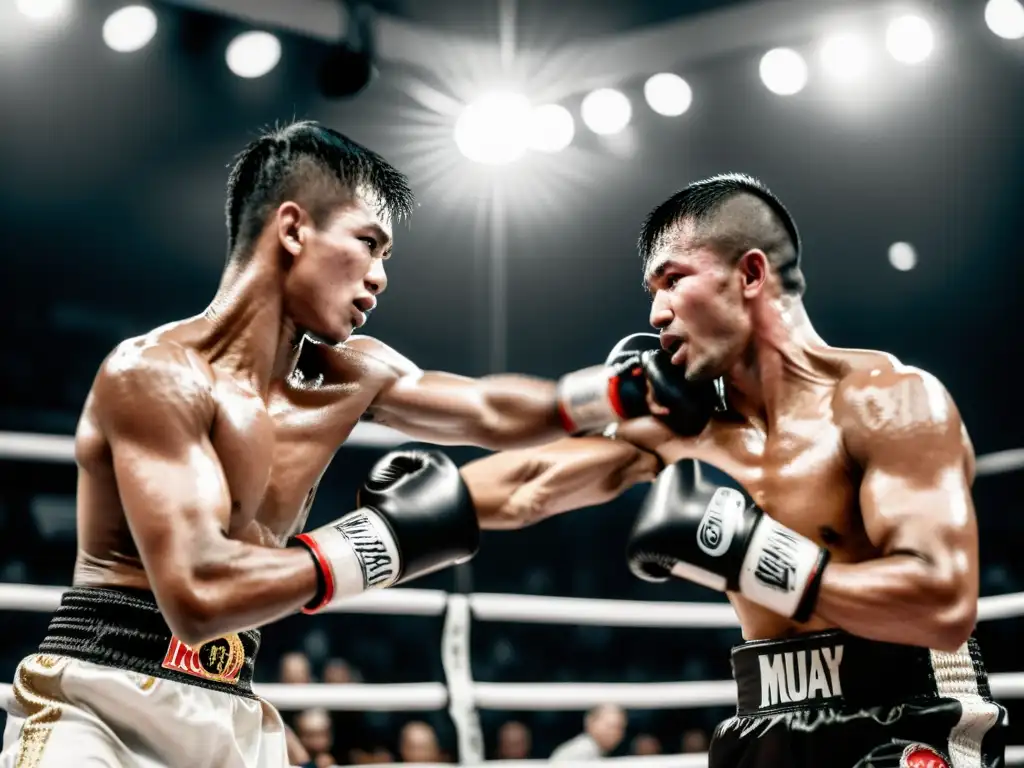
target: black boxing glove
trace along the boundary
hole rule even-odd
[[[357,495],[358,509],[325,526],[294,537],[292,543],[306,547],[314,559],[320,577],[317,595],[302,611],[312,614],[333,602],[373,588],[386,588],[470,559],[478,551],[480,530],[472,500],[455,464],[442,452],[434,450],[392,451],[375,464]]]
[[[713,381],[690,382],[685,379],[685,367],[671,365],[671,355],[661,349],[659,335],[650,333],[637,333],[624,338],[612,349],[603,367],[593,367],[568,374],[559,381],[558,392],[559,412],[566,430],[572,434],[603,428],[611,423],[651,415],[647,400],[647,389],[649,384],[656,401],[668,409],[669,414],[657,414],[658,418],[680,435],[691,436],[701,433],[721,401]]]
[[[829,559],[829,551],[769,517],[743,492],[703,481],[698,461],[687,459],[665,468],[655,480],[640,511],[627,545],[628,564],[635,576],[650,581],[664,581],[674,575],[716,590],[736,592],[780,615],[804,622],[812,615],[822,576]]]

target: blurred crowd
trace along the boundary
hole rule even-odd
[[[430,722],[419,719],[406,720],[393,735],[380,732],[369,723],[367,714],[355,712],[330,712],[322,708],[312,708],[293,713],[284,713],[291,730],[290,756],[293,764],[323,768],[335,765],[359,765],[396,763],[455,763],[455,756]],[[518,760],[547,757],[551,763],[597,759],[615,754],[654,755],[666,753],[702,753],[707,750],[709,734],[703,727],[688,727],[679,734],[678,743],[665,746],[660,738],[650,733],[638,732],[628,739],[629,714],[618,706],[609,704],[593,708],[580,719],[580,732],[551,750],[535,748],[532,727],[518,719],[504,719],[488,741],[488,760]],[[281,656],[277,681],[284,684],[345,684],[363,682],[359,672],[343,659],[333,658],[326,661],[318,678],[308,656],[300,651],[290,651]]]

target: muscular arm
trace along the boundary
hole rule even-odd
[[[952,400],[937,379],[914,369],[903,369],[852,380],[841,388],[837,410],[850,454],[865,469],[859,494],[863,520],[870,539],[883,553],[879,559],[855,564],[832,563],[824,571],[816,613],[853,634],[876,640],[918,645],[943,650],[955,650],[968,638],[975,625],[979,587],[977,529],[970,489],[973,472],[973,454]]]
[[[117,352],[101,371],[94,390],[98,418],[112,452],[114,470],[124,512],[158,604],[172,632],[190,646],[230,632],[261,625],[294,612],[313,599],[318,584],[314,562],[304,549],[272,549],[243,543],[226,537],[232,503],[222,468],[208,436],[217,412],[209,384],[178,347],[151,347],[145,351]]]
[[[660,467],[659,458],[628,443],[599,437],[566,438],[535,449],[498,453],[467,464],[459,470],[472,495],[481,526],[486,529],[513,529],[533,524],[551,516],[575,509],[602,504],[616,497],[635,484],[652,480]]]
[[[476,379],[448,373],[422,371],[406,358],[377,340],[362,337],[349,343],[387,366],[392,372],[367,412],[369,418],[418,439],[445,445],[474,445],[495,450],[520,448],[553,440],[565,434],[557,409],[555,382],[516,375],[495,375]]]

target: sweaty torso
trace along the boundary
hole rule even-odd
[[[283,546],[288,538],[303,528],[319,482],[330,461],[393,372],[366,350],[374,344],[370,338],[337,349],[304,341],[299,360],[300,375],[273,381],[265,398],[252,391],[236,375],[219,367],[202,345],[205,321],[198,319],[175,324],[123,344],[130,358],[132,345],[170,344],[184,350],[197,375],[209,382],[214,403],[209,435],[231,497],[231,509],[225,533],[230,538],[267,546]],[[103,419],[90,392],[76,433],[78,553],[73,583],[80,586],[114,586],[149,589],[149,581],[133,540],[120,499],[111,445],[101,426]],[[157,492],[174,493],[172,487]]]
[[[856,370],[891,368],[894,360],[883,353],[834,349],[828,351],[827,374],[801,384],[768,424],[729,413],[716,417],[697,438],[681,438],[652,418],[632,423],[620,436],[659,456],[666,465],[690,457],[715,466],[735,479],[768,515],[830,550],[833,561],[855,563],[878,557],[882,553],[870,542],[863,524],[858,496],[862,470],[846,452],[836,391],[844,376]],[[736,611],[745,640],[776,638],[826,629],[831,626],[816,617],[801,625],[732,593],[727,594]]]

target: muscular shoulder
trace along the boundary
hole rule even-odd
[[[380,340],[366,336],[352,336],[347,341],[331,350],[331,355],[334,359],[334,365],[345,367],[350,371],[353,365],[365,383],[373,383],[380,389],[386,389],[405,376],[417,376],[423,372],[410,360]]]
[[[834,402],[834,410],[848,450],[854,458],[862,461],[882,451],[900,455],[911,461],[922,458],[921,451],[959,456],[970,452],[969,440],[954,402],[946,387],[933,375],[921,369],[904,365],[892,358],[880,358],[875,366],[855,367],[840,380]]]
[[[128,424],[136,420],[157,417],[160,412],[172,411],[199,420],[211,420],[214,410],[214,374],[209,365],[191,350],[175,342],[153,337],[139,337],[124,341],[115,348],[102,363],[92,388],[90,405],[99,424],[118,426]]]
[[[374,362],[390,369],[398,376],[416,373],[420,370],[413,362],[391,347],[380,340],[367,336],[357,335],[349,338],[342,346],[343,348],[353,350],[365,356]]]

